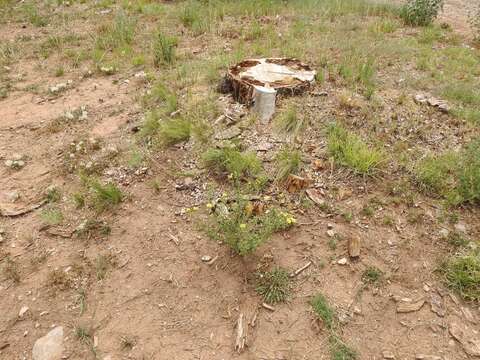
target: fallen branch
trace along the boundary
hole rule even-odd
[[[0,215],[4,217],[14,217],[23,215],[28,213],[39,208],[48,202],[47,201],[46,199],[45,199],[38,203],[32,204],[22,209],[16,210],[8,209],[0,207]]]

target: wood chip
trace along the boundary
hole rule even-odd
[[[348,244],[348,248],[349,254],[351,258],[358,258],[360,255],[361,248],[360,239],[357,237],[355,236],[350,238]]]
[[[272,306],[266,303],[262,303],[262,307],[263,307],[268,310],[273,311],[275,311],[275,308]]]
[[[239,353],[240,353],[244,350],[246,342],[247,333],[246,332],[246,328],[244,325],[244,314],[240,312],[236,325],[236,331],[235,350]]]
[[[397,313],[407,313],[416,311],[420,310],[423,306],[425,302],[425,299],[419,299],[421,300],[413,301],[399,301],[397,305]]]

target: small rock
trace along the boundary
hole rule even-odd
[[[463,223],[456,223],[454,227],[456,231],[461,233],[465,234],[467,233],[467,229],[465,224]]]
[[[362,313],[361,309],[357,306],[356,305],[353,309],[353,312],[358,315],[362,314]]]
[[[239,136],[242,132],[240,128],[236,126],[233,126],[229,128],[216,134],[215,137],[216,140],[229,140]]]
[[[423,306],[425,302],[425,299],[421,299],[416,301],[413,301],[409,299],[402,299],[398,302],[397,307],[397,312],[400,313],[405,313],[412,312],[420,310]]]
[[[212,260],[212,257],[208,255],[203,255],[205,256],[202,256],[201,260],[204,262],[208,262]]]
[[[13,160],[9,159],[10,160],[7,160],[4,162],[5,166],[10,167],[10,168],[13,167],[13,162],[14,164]]]
[[[447,238],[449,236],[449,232],[448,230],[443,228],[443,230],[442,228],[439,232],[439,235],[443,238]]]
[[[383,351],[382,354],[383,358],[386,359],[395,359],[395,355],[392,352],[388,351]]]
[[[433,291],[430,295],[430,297],[431,311],[435,313],[440,317],[444,317],[446,313],[445,305],[442,297]]]
[[[414,96],[414,101],[419,104],[426,104],[428,100],[426,95],[422,94],[418,94]]]
[[[333,229],[334,225],[331,223],[327,223],[327,229]]]
[[[329,237],[333,237],[335,236],[335,232],[334,231],[330,229],[331,230],[327,230],[327,232],[326,232]]]
[[[35,343],[33,347],[32,354],[33,360],[58,360],[61,358],[63,350],[63,327],[59,326],[56,327],[43,337],[38,339]]]
[[[346,265],[348,261],[347,258],[343,257],[345,258],[342,258],[336,262],[340,265]]]
[[[19,317],[23,317],[23,316],[29,309],[29,307],[25,306],[23,306],[20,310],[18,315]]]

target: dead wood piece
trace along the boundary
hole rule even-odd
[[[308,179],[298,176],[291,174],[287,177],[286,183],[286,187],[288,192],[290,193],[294,193],[299,191],[309,186],[311,181]]]
[[[239,354],[243,351],[245,347],[247,334],[246,329],[244,322],[244,314],[240,312],[236,325],[236,332],[235,349]]]
[[[44,200],[40,201],[40,202],[29,205],[21,209],[10,209],[0,206],[0,215],[6,217],[14,217],[23,215],[33,211],[39,208],[48,202],[45,198]]]
[[[317,205],[322,206],[324,206],[326,202],[325,201],[322,194],[319,190],[315,189],[307,189],[306,192],[307,196]]]
[[[348,248],[349,254],[351,258],[357,258],[360,256],[361,246],[360,239],[357,237],[355,236],[350,238],[348,244]]]
[[[266,309],[271,311],[275,311],[275,308],[272,306],[266,303],[262,303],[262,307]]]
[[[400,301],[397,306],[397,312],[400,313],[405,313],[414,312],[420,310],[423,306],[425,302],[425,298],[424,300],[423,298],[416,301]]]

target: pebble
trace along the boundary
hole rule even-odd
[[[340,265],[346,265],[347,263],[347,258],[343,257],[345,258],[342,258],[336,262]]]
[[[19,317],[23,317],[23,316],[29,309],[29,307],[25,306],[23,306],[20,310],[18,315]]]
[[[382,354],[384,359],[395,359],[395,356],[392,352],[388,351],[383,351]]]
[[[203,255],[205,256],[202,256],[201,260],[204,262],[208,262],[212,260],[212,257],[208,255]]]
[[[327,232],[326,232],[329,237],[333,237],[335,236],[335,232],[334,231],[330,229],[331,230],[327,230]]]

